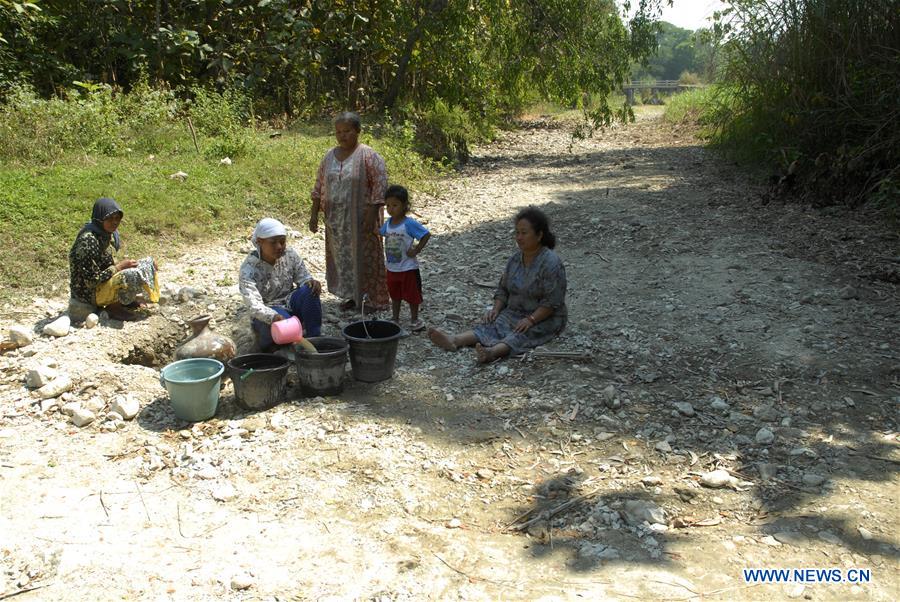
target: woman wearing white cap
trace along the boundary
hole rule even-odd
[[[312,278],[302,259],[296,251],[286,245],[286,227],[279,221],[272,218],[263,218],[258,222],[251,239],[256,248],[248,254],[240,268],[239,288],[246,304],[250,308],[253,328],[263,351],[269,350],[273,345],[270,331],[272,323],[296,315],[303,325],[304,336],[320,336],[322,318],[320,297],[321,283]]]

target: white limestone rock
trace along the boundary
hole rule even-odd
[[[57,337],[62,337],[67,335],[71,326],[71,321],[68,315],[64,315],[45,325],[42,332],[47,335]]]
[[[59,376],[55,379],[42,387],[37,391],[41,399],[47,399],[57,397],[72,388],[74,383],[68,375],[64,374]]]
[[[39,366],[29,370],[26,374],[25,382],[27,387],[34,389],[38,389],[46,385],[58,377],[58,372],[54,369],[48,366]]]
[[[133,396],[129,394],[121,395],[121,394],[114,397],[110,405],[110,410],[118,414],[125,420],[131,420],[137,415],[140,410],[140,402]]]
[[[738,479],[723,469],[719,469],[703,474],[700,480],[701,485],[711,488],[736,487],[738,483]]]
[[[19,347],[30,345],[33,341],[34,336],[32,330],[22,325],[12,325],[8,331],[8,339]]]
[[[71,422],[76,426],[82,428],[94,421],[96,417],[94,413],[87,409],[79,406],[75,410],[70,417]]]

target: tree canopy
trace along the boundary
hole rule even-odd
[[[142,78],[176,89],[195,85],[238,88],[253,96],[261,112],[299,114],[335,107],[374,109],[400,105],[427,106],[437,99],[475,114],[495,113],[517,108],[534,91],[547,99],[574,105],[588,92],[603,97],[628,75],[630,64],[654,50],[654,18],[661,0],[639,0],[636,15],[625,24],[613,0],[88,0],[35,0],[29,4],[0,0],[0,92],[19,82],[29,85],[45,96],[62,92],[76,81],[100,82],[127,89]],[[611,116],[605,103],[595,113],[599,119]]]

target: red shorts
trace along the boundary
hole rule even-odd
[[[417,269],[400,272],[395,272],[387,271],[386,276],[388,292],[392,300],[402,300],[414,305],[420,305],[423,299],[422,292],[420,271]]]

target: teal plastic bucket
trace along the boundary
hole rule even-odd
[[[179,419],[192,422],[206,420],[215,415],[219,398],[220,386],[224,365],[217,360],[204,358],[193,358],[173,362],[162,369],[160,377],[161,382],[168,392],[173,411]]]

